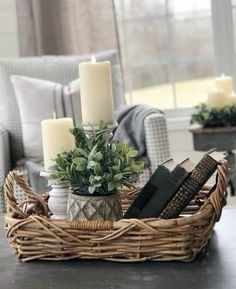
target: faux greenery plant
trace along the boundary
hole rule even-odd
[[[132,187],[132,184],[137,181],[139,174],[143,171],[144,162],[136,159],[138,153],[137,151],[118,141],[111,141],[107,140],[108,131],[106,126],[102,121],[99,126],[99,130],[95,131],[90,135],[86,134],[82,126],[79,125],[73,128],[71,131],[75,138],[76,145],[75,149],[58,154],[55,160],[56,165],[51,168],[52,174],[52,179],[59,181],[65,181],[69,183],[73,192],[85,195],[91,194],[94,195],[104,195],[114,193],[117,189],[123,185],[128,187]]]
[[[196,111],[192,116],[191,120],[191,124],[196,123],[200,125],[204,128],[225,127],[236,126],[236,106],[234,105],[230,106],[226,106],[222,108],[210,108],[205,104],[200,104],[200,105],[196,107]]]

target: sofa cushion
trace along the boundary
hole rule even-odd
[[[20,113],[22,131],[23,143],[25,158],[34,162],[43,163],[42,137],[41,130],[41,122],[45,119],[49,119],[54,117],[54,114],[57,118],[66,117],[73,117],[76,121],[80,121],[80,106],[79,83],[79,79],[75,80],[67,86],[62,85],[51,81],[43,80],[21,76],[12,75],[11,77]],[[73,114],[76,113],[76,120]]]
[[[91,58],[91,55],[86,55],[82,56],[49,56],[20,58],[0,58],[0,123],[6,128],[9,133],[10,137],[11,153],[13,164],[18,160],[24,157],[24,153],[22,139],[22,135],[19,111],[14,92],[10,79],[10,75],[21,75],[35,78],[48,80],[65,85],[69,83],[78,77],[78,64],[82,62],[87,61]],[[102,61],[107,60],[111,61],[112,67],[113,94],[114,100],[114,106],[116,110],[120,105],[124,103],[123,94],[123,89],[120,64],[117,52],[113,50],[95,54],[98,61]]]

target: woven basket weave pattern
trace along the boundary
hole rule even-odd
[[[196,197],[183,212],[184,216],[180,218],[165,220],[155,218],[143,219],[123,219],[117,222],[105,221],[59,221],[50,219],[46,201],[47,197],[36,196],[26,184],[23,179],[14,172],[9,173],[5,185],[5,190],[8,208],[8,212],[5,217],[7,236],[18,257],[25,262],[36,259],[51,260],[66,260],[75,258],[94,259],[101,259],[124,262],[136,262],[148,260],[157,261],[168,261],[172,260],[191,261],[206,245],[211,235],[215,222],[219,220],[223,206],[226,204],[227,168],[227,162],[223,160],[218,167],[217,183],[213,188],[205,187],[200,191]],[[13,194],[15,182],[23,189],[28,197],[28,201],[18,205]],[[136,196],[137,191],[122,191],[122,203],[124,212]]]

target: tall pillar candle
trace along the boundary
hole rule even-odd
[[[79,67],[80,84],[81,100],[82,122],[83,124],[87,124],[96,125],[102,120],[107,124],[113,123],[113,99],[112,92],[111,69],[111,65],[109,61],[101,62],[97,62],[94,56],[90,62],[85,62],[80,64]]]
[[[48,171],[50,166],[56,163],[52,160],[55,159],[58,154],[66,150],[74,149],[75,143],[73,135],[70,133],[69,129],[73,127],[73,120],[70,118],[61,118],[59,119],[50,119],[42,121],[41,125],[42,127],[43,155],[44,153],[44,166],[46,171]]]

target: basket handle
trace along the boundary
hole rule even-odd
[[[217,181],[215,189],[211,194],[208,200],[212,205],[215,211],[216,216],[216,220],[217,222],[220,218],[222,210],[222,207],[226,205],[227,201],[227,194],[228,174],[228,163],[225,159],[221,160],[217,168]]]
[[[48,209],[47,205],[42,198],[32,191],[32,190],[21,175],[15,171],[10,171],[12,172],[9,172],[6,178],[4,186],[4,190],[7,203],[7,212],[16,214],[19,218],[27,218],[27,208],[20,205],[17,202],[14,195],[14,188],[15,184],[17,184],[27,196],[30,201],[31,202],[35,204],[40,207],[40,213],[44,215],[48,213]]]

